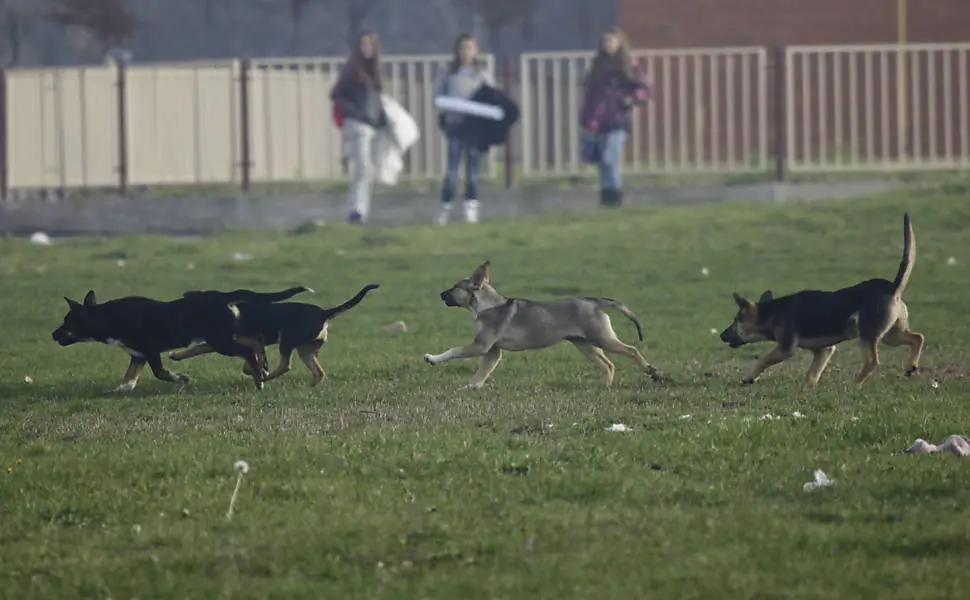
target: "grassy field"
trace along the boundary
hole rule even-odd
[[[970,474],[961,458],[901,454],[917,436],[937,443],[951,433],[968,433],[970,202],[960,193],[796,205],[729,204],[679,209],[635,209],[441,228],[355,229],[339,224],[308,235],[243,233],[185,241],[156,237],[64,240],[48,248],[10,239],[1,242],[0,393],[0,598],[550,598],[941,598],[967,589]],[[61,349],[49,337],[67,310],[62,295],[79,300],[92,287],[103,300],[131,293],[169,299],[188,289],[249,287],[266,291],[304,284],[318,291],[300,299],[333,306],[373,281],[383,286],[335,322],[321,358],[330,380],[313,389],[302,364],[257,394],[236,360],[210,355],[176,365],[194,380],[182,388],[147,377],[129,395],[104,395],[119,383],[128,361],[120,349],[90,343]],[[769,346],[729,350],[714,336],[733,318],[732,290],[755,297],[769,286],[777,295],[804,287],[834,288],[872,277],[893,277],[901,254],[903,210],[912,214],[919,257],[906,297],[914,329],[927,335],[922,377],[902,378],[906,349],[884,349],[882,366],[861,391],[850,383],[862,360],[856,343],[845,343],[815,391],[801,389],[808,354],[771,370],[756,386],[740,387],[740,372]],[[645,356],[673,379],[657,386],[620,356],[613,390],[604,390],[599,372],[568,344],[535,353],[508,354],[482,391],[461,390],[478,365],[471,360],[430,367],[421,358],[472,338],[468,313],[443,306],[437,294],[487,258],[493,262],[493,283],[507,295],[540,299],[571,295],[604,295],[623,299],[646,323]],[[233,520],[225,518],[239,458],[250,462]],[[801,488],[819,467],[837,484],[811,493]],[[632,325],[617,314],[614,327],[626,342],[636,340]],[[408,332],[388,334],[381,327],[401,318]],[[630,426],[628,433],[605,431],[616,422]]]

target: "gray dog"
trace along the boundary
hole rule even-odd
[[[619,340],[604,309],[615,308],[635,323],[641,342],[643,338],[642,322],[621,302],[607,298],[572,298],[541,302],[504,297],[490,285],[490,262],[486,262],[477,268],[471,277],[461,280],[439,295],[447,306],[467,308],[475,316],[476,336],[471,344],[452,348],[439,355],[425,354],[424,359],[432,365],[455,359],[482,356],[479,369],[466,387],[474,389],[481,388],[501,359],[503,350],[518,351],[546,348],[562,341],[570,342],[591,361],[603,370],[608,388],[612,383],[615,368],[604,352],[623,354],[635,361],[655,381],[663,380],[659,370],[648,362],[636,348]]]

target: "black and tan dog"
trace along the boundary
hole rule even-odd
[[[756,303],[735,294],[734,299],[738,307],[734,322],[720,334],[720,339],[734,349],[753,342],[772,341],[777,344],[773,350],[759,359],[751,370],[742,380],[742,384],[753,384],[765,369],[792,357],[796,348],[808,349],[815,355],[805,379],[806,385],[815,386],[840,342],[856,338],[860,339],[865,363],[856,378],[857,385],[862,385],[879,364],[878,343],[883,342],[891,346],[907,345],[910,349],[910,365],[906,372],[907,377],[918,371],[924,336],[909,329],[907,307],[902,298],[914,266],[916,253],[914,236],[908,213],[904,217],[904,251],[898,271],[893,281],[877,278],[834,291],[807,290],[776,298],[767,290]]]
[[[169,371],[162,365],[161,352],[185,347],[195,342],[204,341],[220,354],[244,358],[251,371],[256,388],[261,388],[266,365],[260,359],[260,344],[234,335],[235,316],[229,305],[244,301],[257,304],[278,302],[310,289],[305,287],[295,287],[277,293],[260,293],[247,290],[236,290],[231,292],[203,291],[188,292],[181,298],[168,302],[135,296],[125,297],[98,304],[94,290],[89,291],[81,304],[65,297],[70,309],[62,323],[52,334],[52,339],[63,347],[82,342],[98,342],[118,346],[130,355],[130,364],[117,391],[130,391],[136,387],[141,371],[147,362],[156,378],[175,383],[187,383],[190,379],[186,375]]]
[[[639,318],[621,302],[607,298],[573,298],[539,302],[503,296],[490,285],[490,262],[486,262],[477,268],[471,277],[461,280],[439,295],[447,306],[467,308],[474,315],[476,324],[476,336],[471,344],[452,348],[439,355],[425,354],[424,359],[432,365],[455,359],[482,356],[480,367],[466,387],[474,389],[481,388],[501,359],[503,350],[519,351],[545,348],[567,340],[603,371],[607,388],[613,383],[614,366],[603,351],[627,355],[657,382],[662,379],[659,370],[648,362],[636,348],[619,340],[604,309],[615,308],[636,324],[639,339],[643,341],[643,328]]]
[[[322,308],[312,304],[292,302],[275,304],[247,302],[234,303],[232,308],[236,316],[233,332],[241,339],[251,340],[259,344],[259,352],[265,363],[265,346],[279,344],[280,360],[278,366],[264,377],[263,381],[268,381],[287,373],[292,367],[292,354],[295,350],[312,375],[312,385],[318,384],[326,375],[318,360],[319,351],[328,338],[329,321],[338,315],[354,307],[362,301],[369,291],[380,287],[376,283],[363,287],[353,298],[334,308]],[[168,353],[169,358],[178,361],[210,353],[217,350],[207,342],[180,351]],[[251,365],[244,366],[244,373],[251,375]]]

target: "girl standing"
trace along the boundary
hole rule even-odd
[[[387,125],[381,98],[382,87],[379,40],[375,32],[364,32],[359,36],[355,47],[331,92],[331,99],[338,108],[342,117],[342,132],[348,158],[353,164],[353,171],[349,189],[348,204],[348,221],[352,223],[363,223],[369,212],[373,184],[375,177],[374,153],[373,149],[379,130]]]
[[[612,28],[603,33],[599,49],[584,83],[585,89],[584,100],[580,115],[580,124],[583,131],[584,144],[591,154],[587,159],[598,164],[600,176],[600,203],[605,206],[619,206],[622,202],[622,184],[620,168],[624,143],[631,125],[632,108],[643,103],[651,96],[651,84],[644,74],[638,72],[637,66],[631,58],[628,40],[619,28]]]
[[[444,225],[450,220],[454,205],[453,201],[457,187],[462,157],[465,156],[465,185],[464,216],[466,222],[477,223],[479,218],[478,183],[481,155],[481,151],[458,138],[455,132],[464,117],[458,113],[443,111],[439,120],[445,134],[447,149],[447,169],[441,192],[441,209],[434,222]],[[482,85],[495,86],[494,81],[484,61],[479,58],[477,41],[469,34],[462,34],[455,41],[453,58],[447,69],[439,73],[434,84],[433,98],[443,96],[470,99]]]

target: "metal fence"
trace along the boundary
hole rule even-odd
[[[767,173],[964,168],[970,167],[970,45],[966,44],[899,45],[714,48],[638,51],[633,55],[654,81],[655,97],[636,112],[624,162],[625,170],[643,173]],[[252,182],[317,181],[345,178],[340,133],[332,123],[329,93],[344,60],[340,58],[292,59],[8,70],[0,75],[0,190],[59,190],[88,187],[234,183],[246,188]],[[577,175],[589,169],[580,162],[578,113],[582,99],[582,81],[592,53],[532,53],[502,64],[499,82],[521,102],[521,123],[505,150],[507,182],[513,172],[538,176]],[[406,107],[421,126],[422,139],[405,157],[405,178],[438,178],[444,172],[445,150],[431,96],[432,81],[448,55],[385,56],[385,89]],[[494,155],[485,168],[496,174]],[[496,61],[488,55],[489,68],[496,72]]]
[[[629,171],[658,173],[714,172],[718,173],[763,171],[770,168],[767,139],[768,129],[767,52],[764,48],[713,48],[701,49],[636,51],[634,57],[652,80],[655,91],[653,100],[634,113],[625,166]],[[593,53],[533,53],[522,55],[520,62],[521,102],[523,108],[521,161],[523,173],[542,175],[580,172],[578,111],[582,101],[583,79],[593,57]]]
[[[970,165],[970,99],[968,87],[970,80],[970,44],[921,44],[902,47],[897,45],[865,46],[801,46],[787,48],[785,92],[787,120],[787,157],[791,171],[808,172],[862,170],[903,170],[965,168]]]

